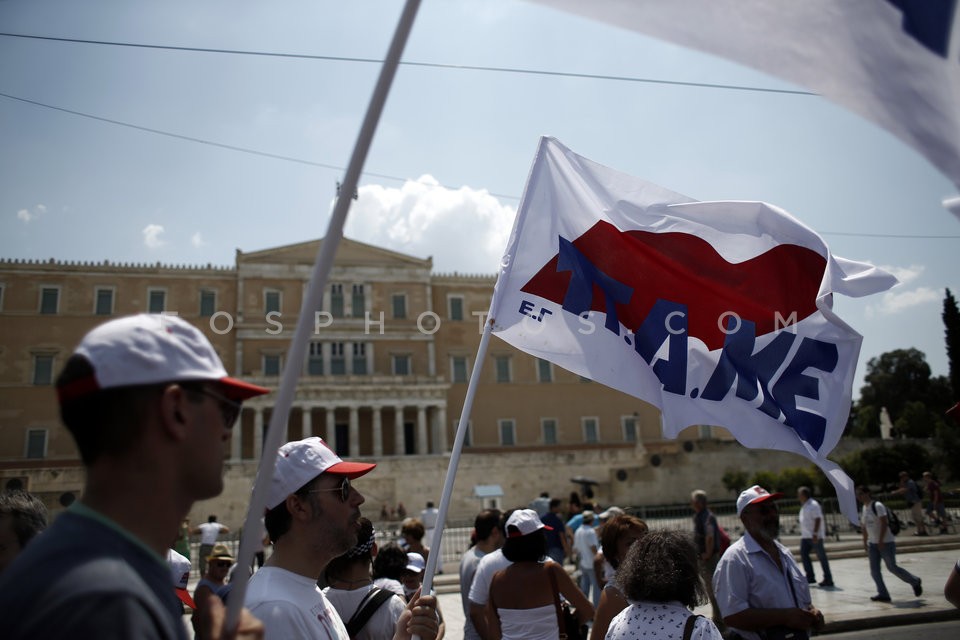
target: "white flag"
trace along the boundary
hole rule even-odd
[[[886,290],[897,280],[874,266],[834,257],[818,235],[778,207],[759,202],[699,202],[589,161],[550,138],[542,138],[519,210],[490,308],[494,333],[519,349],[660,407],[665,437],[673,438],[691,424],[725,426],[744,446],[790,451],[807,457],[822,468],[837,488],[844,514],[857,521],[852,481],[827,457],[841,437],[850,408],[853,380],[862,337],[832,312],[832,293],[857,297]]]
[[[808,88],[882,126],[923,155],[960,188],[960,13],[957,9],[958,0],[804,0],[784,2],[758,0],[534,0],[539,2],[737,61]]]

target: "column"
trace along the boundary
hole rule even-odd
[[[359,410],[357,406],[351,406],[349,409],[349,456],[354,459],[360,455],[359,446]]]
[[[436,419],[438,426],[438,450],[437,452],[442,454],[448,452],[447,431],[447,417],[445,405],[440,405],[436,407]]]
[[[241,409],[241,413],[236,423],[231,431],[231,461],[237,463],[241,461],[242,451],[243,416],[245,412]]]
[[[394,423],[395,441],[395,455],[400,456],[404,455],[404,439],[403,416],[403,407],[399,405],[395,407],[395,419]]]
[[[426,407],[422,405],[417,407],[417,440],[416,453],[419,455],[427,455],[429,451],[427,432]]]
[[[383,409],[379,406],[374,406],[372,409],[373,413],[372,417],[373,453],[374,458],[379,458],[383,456],[383,450],[382,417],[381,413]]]
[[[261,459],[263,447],[264,429],[264,420],[263,409],[259,407],[254,409],[254,429],[253,456],[254,460],[259,461]]]
[[[307,438],[313,436],[312,427],[312,411],[313,407],[308,405],[302,408],[302,438]]]
[[[337,443],[335,423],[335,407],[325,407],[326,415],[326,442],[331,450],[336,451]]]

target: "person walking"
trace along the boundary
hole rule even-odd
[[[928,536],[924,520],[921,490],[915,481],[911,479],[907,471],[901,471],[899,474],[899,488],[890,493],[897,495],[903,495],[907,506],[910,510],[916,529],[914,536]]]
[[[871,575],[879,592],[870,599],[877,602],[891,602],[891,597],[881,574],[881,559],[891,573],[911,585],[915,596],[919,597],[922,593],[922,580],[896,564],[896,550],[895,535],[889,530],[887,508],[882,503],[873,499],[870,489],[864,485],[859,485],[856,489],[856,496],[863,506],[861,512],[861,526],[864,548],[868,553]]]
[[[721,555],[719,529],[719,525],[715,516],[709,508],[707,495],[705,491],[697,489],[691,493],[691,507],[694,511],[694,540],[700,560],[700,569],[704,581],[706,594],[711,605],[713,621],[718,628],[725,628],[712,584],[713,575]]]
[[[809,584],[817,583],[810,555],[812,550],[816,551],[823,573],[823,581],[819,583],[820,587],[826,588],[834,586],[828,558],[824,546],[824,539],[826,534],[825,523],[821,506],[816,500],[811,497],[810,487],[802,486],[797,489],[797,496],[801,506],[799,514],[799,521],[801,532],[801,542],[800,551],[801,559],[806,575]]]

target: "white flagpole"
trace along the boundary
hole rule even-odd
[[[353,195],[356,191],[360,175],[404,48],[420,4],[420,0],[407,0],[396,29],[372,96],[334,207],[325,237],[322,242],[287,355],[280,385],[278,389],[251,499],[244,525],[237,560],[240,568],[251,566],[255,550],[261,543],[261,520],[266,504],[266,495],[275,466],[278,449],[286,432],[286,425],[310,334],[315,311],[320,308],[323,291],[331,269]],[[248,572],[240,570],[229,600],[225,628],[233,632],[237,627],[247,588]]]
[[[449,462],[438,511],[438,522],[430,542],[431,552],[428,557],[424,573],[422,593],[426,595],[431,594],[433,577],[441,552],[442,535],[458,467],[466,434],[467,426],[487,349],[493,326],[494,318],[490,316],[484,326],[476,358],[466,393]]]

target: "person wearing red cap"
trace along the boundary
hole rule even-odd
[[[819,629],[823,623],[823,614],[813,606],[806,577],[788,548],[778,541],[780,529],[779,510],[776,502],[783,494],[769,492],[756,484],[740,494],[737,501],[737,511],[745,530],[744,536],[732,544],[720,559],[713,577],[713,586],[724,623],[744,640],[755,640],[790,637],[799,640],[808,637],[810,629]]]
[[[355,546],[360,532],[360,507],[365,498],[352,486],[351,481],[371,471],[376,464],[343,461],[317,436],[287,443],[280,447],[268,492],[264,523],[274,548],[272,555],[250,580],[244,603],[265,625],[267,639],[348,640],[349,636],[343,621],[316,583],[329,563]],[[393,637],[397,640],[406,640],[415,634],[424,640],[431,640],[437,636],[438,624],[436,599],[430,595],[412,599],[397,621]]]
[[[0,579],[0,608],[6,640],[93,637],[104,639],[147,638],[185,640],[181,602],[170,587],[170,569],[165,559],[169,545],[193,503],[221,493],[224,449],[243,400],[269,391],[229,377],[209,340],[199,330],[176,316],[143,314],[111,320],[87,333],[55,382],[62,420],[75,441],[87,474],[83,494],[44,534],[34,541]],[[222,604],[212,600],[207,612],[196,624],[195,633],[198,638],[220,638],[225,614]],[[244,611],[238,632],[241,637],[262,637],[262,625]]]

